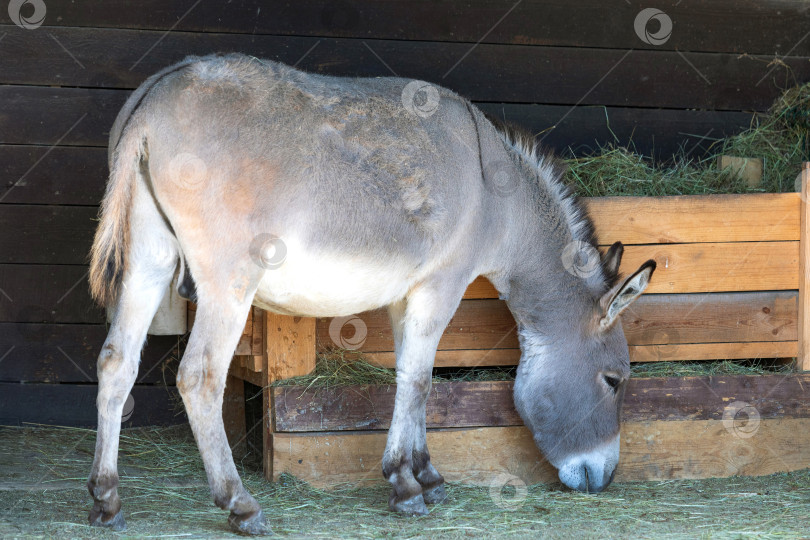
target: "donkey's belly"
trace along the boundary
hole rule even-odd
[[[253,303],[261,308],[282,314],[318,317],[330,317],[354,314],[388,305],[404,297],[415,281],[413,266],[406,264],[394,264],[375,261],[332,257],[299,255],[291,256],[276,268],[267,269],[260,283]]]

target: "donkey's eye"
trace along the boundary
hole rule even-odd
[[[621,382],[619,378],[609,375],[603,375],[604,380],[607,385],[610,386],[614,393],[616,392]]]

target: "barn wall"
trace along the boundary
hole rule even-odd
[[[15,25],[4,8],[0,14],[0,423],[41,422],[80,425],[94,424],[95,358],[106,333],[103,314],[90,300],[86,286],[87,257],[106,174],[106,141],[116,112],[131,91],[151,73],[190,54],[236,51],[279,60],[325,74],[416,77],[444,85],[475,101],[482,109],[542,134],[544,145],[581,154],[609,142],[627,143],[631,137],[638,151],[664,159],[682,147],[699,156],[713,140],[747,127],[754,112],[764,111],[783,88],[810,80],[810,11],[803,2],[718,0],[693,1],[667,0],[656,5],[673,21],[673,33],[663,44],[645,43],[633,27],[642,5],[638,2],[588,0],[583,2],[471,0],[464,2],[346,0],[297,2],[163,0],[74,2],[45,0],[46,16],[41,27],[28,30]],[[144,351],[131,423],[178,422],[174,377],[180,337],[152,337]],[[659,24],[653,21],[646,28],[655,35]]]

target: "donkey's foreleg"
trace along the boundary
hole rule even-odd
[[[412,454],[412,469],[414,477],[421,487],[424,502],[428,504],[438,503],[445,499],[444,479],[436,470],[430,462],[430,457],[426,442],[425,404],[415,415],[416,421]],[[403,301],[390,305],[388,309],[395,346],[395,350],[397,358],[401,357],[407,302]]]
[[[140,354],[150,323],[172,278],[174,267],[170,260],[166,260],[162,268],[154,262],[143,260],[131,262],[132,269],[123,281],[111,327],[98,359],[97,366],[99,388],[97,400],[98,416],[98,428],[94,459],[87,487],[95,502],[88,518],[91,525],[109,527],[115,530],[125,530],[125,522],[121,509],[121,502],[117,492],[119,481],[117,462],[122,411],[127,397],[135,381],[138,370]]]
[[[427,488],[429,501],[434,502],[444,480],[429,463],[429,456],[424,440],[425,405],[430,391],[433,363],[437,346],[443,332],[458,305],[463,291],[450,295],[428,287],[422,287],[409,296],[404,311],[401,305],[396,305],[389,309],[396,342],[397,354],[397,388],[394,411],[383,461],[383,474],[393,487],[389,505],[393,511],[410,514],[427,514],[423,492],[423,486]]]
[[[198,290],[200,299],[191,336],[178,372],[177,385],[183,399],[190,423],[203,460],[214,502],[218,507],[230,511],[228,522],[232,528],[243,534],[268,534],[262,511],[258,503],[245,489],[236,469],[224,427],[222,414],[223,398],[228,369],[250,308],[250,302],[238,302],[230,294],[222,293],[213,298],[210,292]]]
[[[426,424],[425,419],[426,413],[424,405],[421,413],[418,417],[418,423],[415,435],[414,446],[412,455],[413,465],[413,471],[416,479],[422,487],[424,501],[428,504],[436,504],[442,502],[446,497],[446,492],[444,486],[444,479],[431,463],[426,440]]]

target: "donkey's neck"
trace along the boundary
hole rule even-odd
[[[524,180],[513,202],[521,207],[513,213],[518,216],[506,241],[504,268],[507,303],[524,335],[535,336],[556,329],[553,335],[565,335],[565,329],[581,322],[592,313],[598,298],[607,290],[609,283],[596,246],[593,224],[585,211],[562,182],[562,172],[549,157],[538,156],[537,149],[504,138],[518,158],[516,165],[518,173]]]

